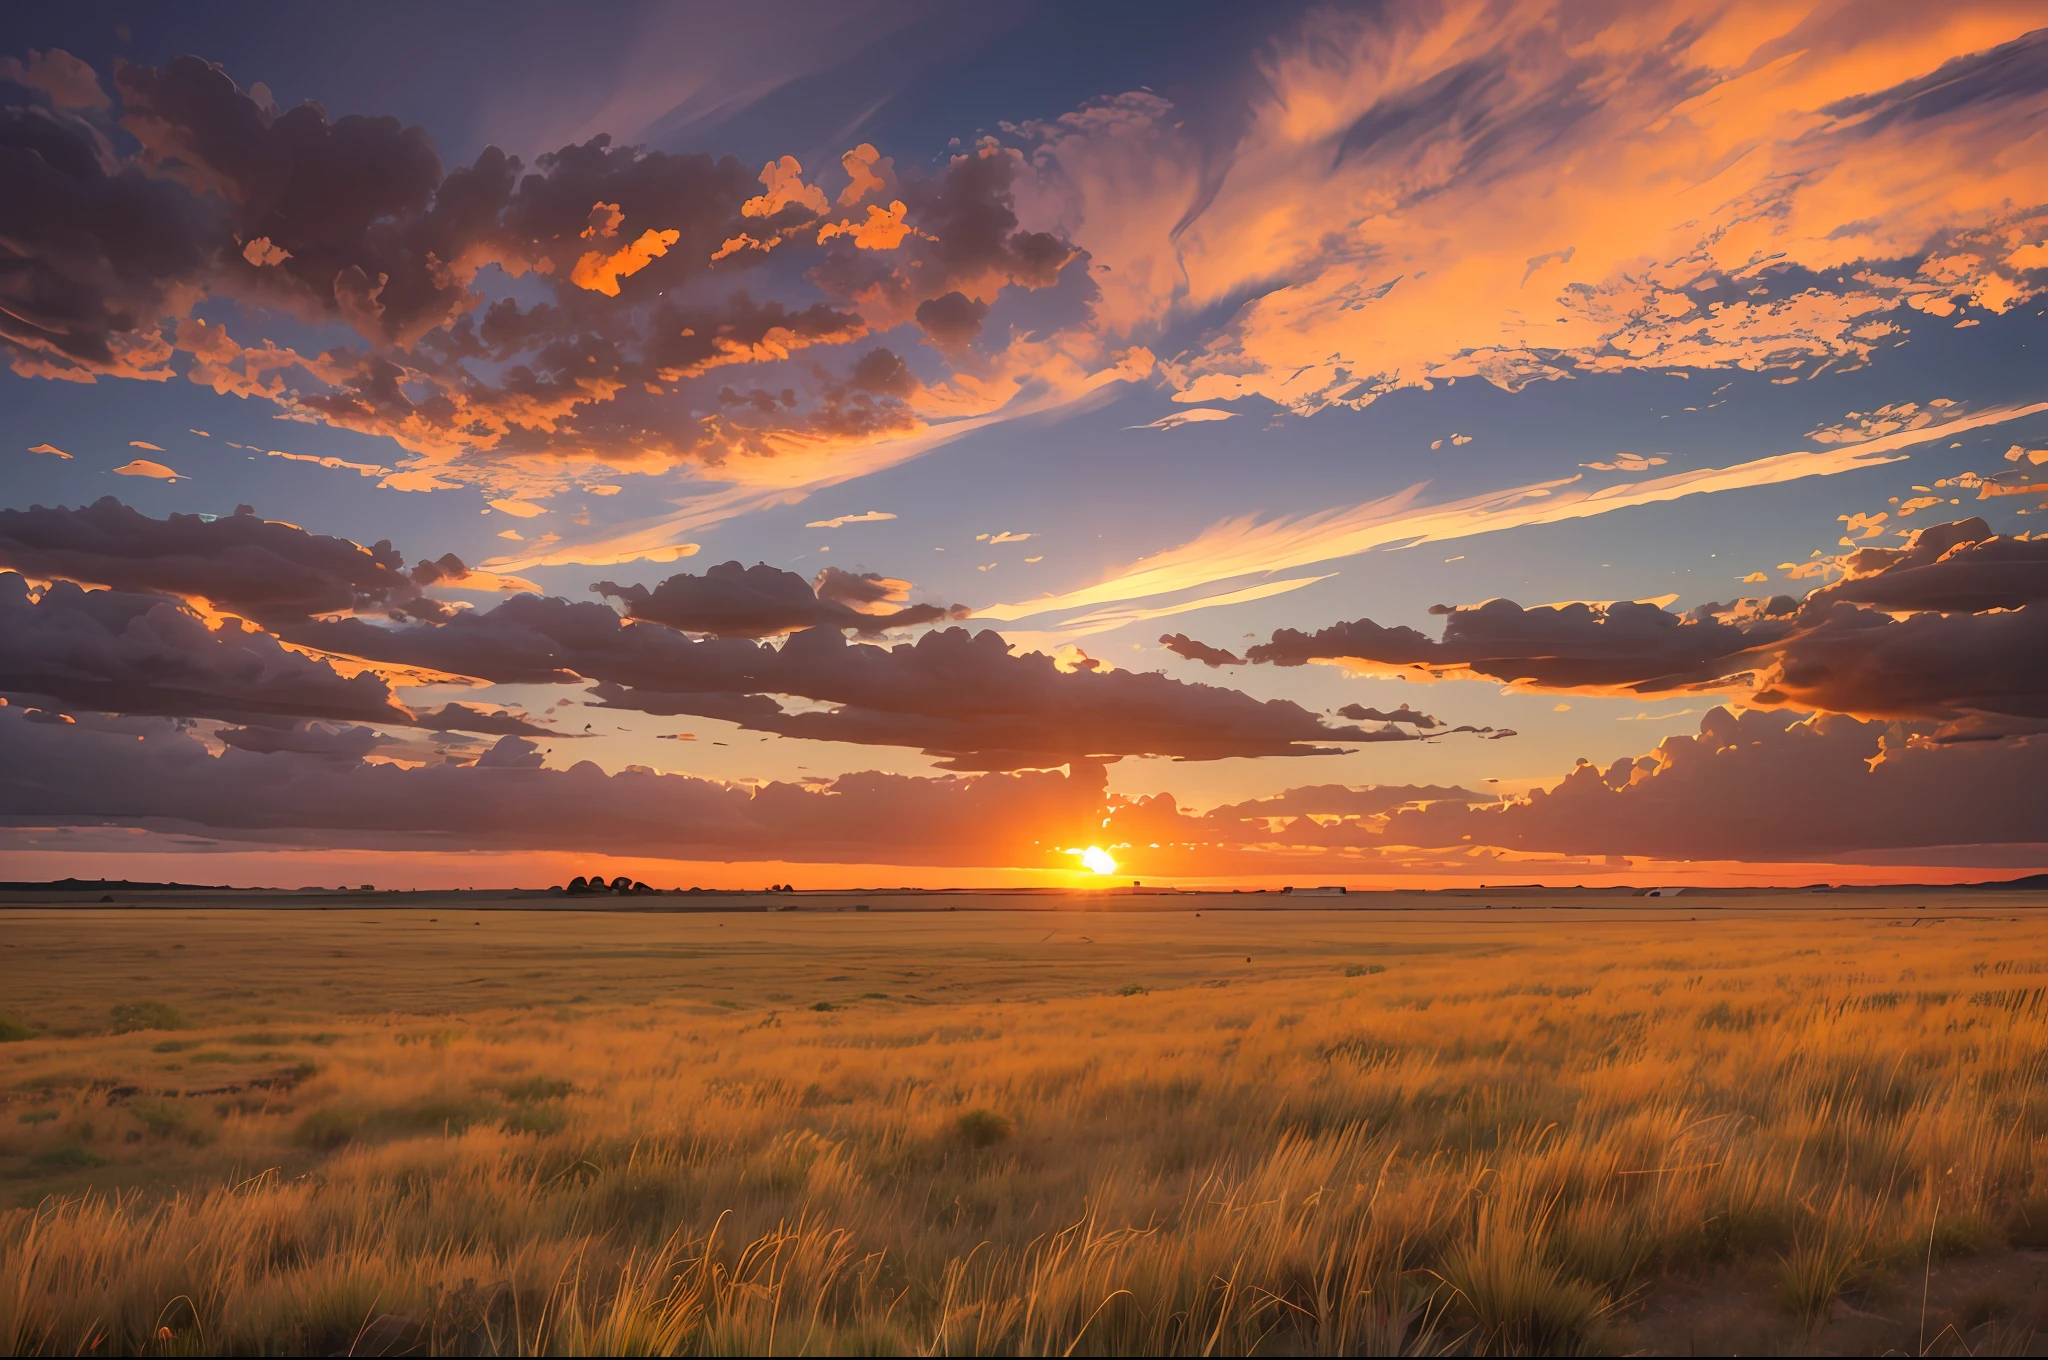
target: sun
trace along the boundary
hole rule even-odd
[[[1089,846],[1081,853],[1081,862],[1084,867],[1098,875],[1108,875],[1116,872],[1117,863],[1107,852],[1097,846]]]

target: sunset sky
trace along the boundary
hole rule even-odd
[[[1969,881],[2048,869],[2048,496],[2048,3],[1865,4],[807,5],[196,7],[12,6],[0,25],[0,878],[117,877],[251,885],[540,886],[597,870],[668,886],[1617,883]]]

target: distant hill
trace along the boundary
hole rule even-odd
[[[224,885],[202,885],[171,882],[141,882],[125,880],[88,880],[67,878],[47,882],[0,881],[0,891],[65,892],[155,891],[236,891]]]

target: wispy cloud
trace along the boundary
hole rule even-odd
[[[863,513],[847,515],[807,523],[805,527],[817,529],[835,529],[848,524],[886,521],[898,518],[894,513],[871,510]]]
[[[976,610],[978,618],[1016,620],[1207,587],[1253,573],[1291,570],[1380,548],[1459,539],[1502,530],[1593,517],[1621,509],[1713,493],[1841,474],[1904,459],[1900,450],[1935,439],[2048,411],[2048,401],[1990,409],[1926,430],[1909,430],[1821,451],[1796,451],[1722,468],[1704,468],[1633,482],[1589,488],[1580,476],[1531,484],[1435,506],[1417,505],[1426,482],[1373,501],[1290,518],[1264,519],[1251,514],[1220,521],[1184,545],[1147,557],[1102,583],[1040,599],[992,605]]]

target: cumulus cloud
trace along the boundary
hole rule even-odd
[[[219,756],[169,724],[126,724],[121,731],[31,722],[19,707],[0,708],[0,815],[50,822],[107,821],[202,830],[213,836],[399,850],[461,844],[506,850],[544,848],[669,857],[962,865],[1057,863],[1052,846],[1087,836],[1103,814],[1101,768],[959,778],[918,778],[876,773],[849,774],[819,786],[773,783],[754,789],[635,768],[610,776],[588,761],[563,771],[538,768],[531,744],[507,736],[473,764],[413,768],[359,761],[345,747],[363,737],[284,735],[259,753],[241,735]]]
[[[764,638],[816,627],[845,628],[867,636],[965,615],[965,608],[922,604],[880,613],[866,613],[852,606],[856,602],[870,604],[888,600],[896,589],[908,586],[873,574],[861,578],[827,567],[813,583],[799,575],[761,564],[747,569],[734,560],[708,568],[701,576],[683,572],[665,579],[650,590],[643,586],[598,582],[591,590],[624,601],[628,618],[663,624],[678,630],[724,638]]]
[[[950,627],[890,648],[847,642],[838,625],[798,631],[779,647],[735,637],[694,641],[671,628],[627,619],[601,605],[519,595],[491,610],[464,612],[439,625],[387,629],[358,620],[318,621],[286,630],[291,641],[368,661],[425,668],[502,683],[561,683],[588,679],[605,706],[661,714],[725,719],[748,729],[810,739],[919,748],[955,770],[1037,768],[1140,754],[1195,759],[1335,753],[1342,742],[1387,740],[1385,733],[1326,723],[1287,700],[1262,702],[1234,690],[1180,683],[1159,675],[1100,669],[1062,669],[1045,653],[1014,655],[999,634]],[[810,702],[798,710],[784,707],[786,697]]]
[[[262,727],[222,727],[214,735],[228,747],[263,754],[286,752],[354,761],[362,758],[383,745],[397,745],[373,727],[319,722],[300,722],[284,728]]]
[[[1197,813],[1181,808],[1171,794],[1115,801],[1104,835],[1133,873],[1319,872],[1335,877],[1413,872],[1500,875],[1507,859],[1524,878],[1542,871],[1535,857],[1579,857],[1577,873],[1627,865],[1629,857],[1666,861],[1803,862],[1868,859],[1919,851],[1933,862],[1998,846],[2038,847],[2042,829],[2029,801],[2011,794],[2048,776],[2048,741],[2038,738],[1957,746],[1928,743],[1901,726],[1829,714],[1800,721],[1788,714],[1712,708],[1695,734],[1670,737],[1645,756],[1624,756],[1604,767],[1582,761],[1559,782],[1511,799],[1454,787],[1310,787]]]
[[[61,581],[33,599],[22,576],[0,571],[0,690],[39,695],[63,704],[104,712],[249,720],[256,715],[409,723],[412,715],[392,698],[387,684],[372,673],[345,677],[327,663],[283,646],[273,636],[229,620],[212,627],[178,603],[160,596],[83,589]]]
[[[51,74],[80,64],[59,52],[0,72],[24,100],[0,115],[0,139],[24,152],[0,165],[0,226],[19,259],[0,342],[19,373],[88,382],[111,376],[170,381],[180,352],[190,381],[276,403],[284,416],[394,439],[411,457],[384,484],[415,489],[495,480],[491,468],[517,461],[530,485],[560,462],[640,468],[784,461],[800,483],[836,456],[918,432],[923,420],[900,404],[922,390],[903,373],[857,374],[858,401],[823,376],[792,369],[777,382],[792,395],[773,416],[734,420],[690,385],[715,367],[776,365],[803,347],[846,344],[955,292],[982,309],[1005,287],[1046,287],[1073,252],[1062,240],[1018,226],[1010,194],[1015,157],[989,151],[903,183],[902,195],[822,232],[814,225],[831,204],[789,156],[752,175],[736,159],[651,152],[599,135],[524,163],[489,146],[470,165],[445,168],[426,132],[388,117],[329,114],[312,102],[283,112],[197,57],[119,70],[119,111],[76,101],[77,84]],[[750,268],[777,247],[818,261],[809,298],[757,302],[745,292],[678,305],[679,286],[706,272]],[[354,335],[317,353],[236,341],[225,324],[192,315],[208,299],[247,305],[240,326],[259,324],[266,306]],[[865,145],[848,154],[850,204],[897,179],[890,164]],[[980,380],[946,394],[944,416],[1004,406],[1017,384]],[[518,301],[478,282],[488,265],[535,284]],[[1059,381],[1045,401],[1072,400],[1085,377],[1036,365]],[[835,263],[836,253],[889,260],[856,281]],[[963,322],[949,312],[935,325],[951,345]],[[1087,348],[1064,344],[1071,365]]]
[[[1211,669],[1245,664],[1245,660],[1224,649],[1214,647],[1190,638],[1183,633],[1161,635],[1158,641],[1170,651],[1186,659],[1200,662]]]
[[[1569,853],[1643,855],[1669,859],[1790,859],[1899,848],[2040,841],[2042,829],[2031,800],[2013,797],[2014,790],[2036,787],[2048,772],[2048,742],[2037,739],[1940,747],[1917,741],[1889,725],[1829,714],[1798,722],[1782,714],[1714,708],[1703,718],[1698,735],[1670,737],[1648,756],[1621,759],[1605,769],[1582,763],[1557,787],[1488,808],[1441,804],[1391,816],[1381,833],[1386,843],[1425,846],[1482,845]]]
[[[961,353],[978,338],[988,310],[987,303],[956,291],[919,303],[914,314],[917,324],[932,344],[943,352],[953,354]]]
[[[1983,518],[1972,517],[1949,524],[1929,526],[1915,535],[1910,546],[1901,549],[1861,548],[1843,560],[1845,577],[1816,591],[1808,600],[1843,600],[1891,611],[1979,612],[1994,609],[2016,609],[2048,601],[2048,539],[2024,539],[1994,535]]]
[[[1746,692],[1752,704],[1937,724],[1934,740],[1975,740],[2048,727],[2048,545],[1992,535],[1984,521],[1974,518],[1921,530],[1905,549],[1858,548],[1841,560],[1845,577],[1797,601],[1788,595],[1705,605],[1680,614],[1645,601],[1524,607],[1502,598],[1463,608],[1432,607],[1445,621],[1442,638],[1365,619],[1331,625],[1312,634],[1285,628],[1245,653],[1252,663],[1292,666],[1319,661],[1433,677],[1480,676],[1534,689],[1651,695],[1706,689]]]
[[[1431,610],[1446,616],[1441,641],[1405,626],[1386,627],[1368,619],[1336,624],[1308,635],[1293,629],[1275,631],[1269,642],[1247,649],[1248,661],[1292,667],[1315,661],[1341,661],[1361,669],[1418,670],[1428,674],[1465,673],[1550,689],[1592,689],[1655,693],[1716,681],[1750,663],[1738,659],[1791,633],[1795,603],[1787,596],[1765,603],[1755,619],[1739,626],[1703,609],[1684,616],[1651,604],[1624,602],[1602,605],[1576,603],[1527,609],[1501,598],[1468,608]]]
[[[273,628],[321,614],[377,611],[439,618],[445,607],[422,595],[424,585],[461,581],[468,571],[452,554],[407,572],[402,556],[385,541],[368,547],[256,516],[248,507],[218,518],[173,513],[155,520],[108,496],[88,506],[0,510],[0,565],[38,579],[58,578],[118,589],[207,600],[215,609]]]

